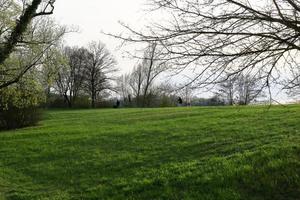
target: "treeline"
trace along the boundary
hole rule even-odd
[[[163,40],[150,39],[141,41],[148,44],[144,50],[142,56],[137,58],[140,62],[131,71],[120,76],[117,67],[117,61],[102,42],[92,42],[84,47],[71,47],[63,45],[63,38],[66,33],[73,32],[69,28],[58,24],[47,15],[52,14],[55,1],[44,1],[36,0],[30,1],[0,0],[0,128],[17,128],[35,124],[39,121],[41,114],[41,108],[82,108],[125,107],[161,107],[203,105],[247,105],[263,95],[263,89],[269,86],[269,81],[265,82],[266,76],[251,70],[246,71],[242,66],[234,72],[214,60],[207,67],[212,75],[207,75],[203,72],[197,73],[196,67],[201,68],[201,62],[195,62],[200,58],[197,53],[184,52],[193,46],[185,47],[187,41],[173,44],[182,45],[181,52],[176,53],[173,48],[168,48],[169,44],[163,44]],[[171,83],[165,80],[170,71],[177,74],[190,67],[192,64],[196,76],[187,80],[197,86],[178,87],[175,83]],[[209,91],[215,95],[211,98],[201,99],[194,96],[194,90],[209,84],[217,86]],[[297,78],[292,82],[297,85]],[[197,83],[199,78],[204,80]],[[299,77],[297,72],[294,77]],[[294,89],[291,85],[288,89]]]
[[[159,49],[155,43],[150,43],[145,50],[139,64],[133,68],[131,72],[123,75],[118,75],[117,63],[113,55],[108,51],[103,43],[99,42],[92,42],[86,47],[66,47],[59,49],[55,49],[55,55],[48,63],[41,68],[41,80],[46,96],[46,101],[42,104],[48,108],[66,107],[73,108],[133,107],[151,107],[172,106],[176,106],[176,97],[174,94],[174,88],[167,87],[167,84],[160,83],[159,76],[168,69],[168,64],[158,59]]]
[[[114,87],[112,82],[115,78],[115,73],[117,72],[116,63],[117,63],[114,57],[107,49],[103,43],[99,42],[91,42],[87,48],[83,47],[65,47],[59,50],[56,56],[52,59],[50,63],[42,68],[42,80],[47,99],[46,98],[45,107],[67,107],[71,108],[82,107],[89,107],[94,108],[98,106],[98,101],[108,96],[111,91],[114,91]]]
[[[96,107],[99,99],[108,95],[114,89],[112,83],[117,70],[116,65],[116,60],[107,49],[103,43],[99,42],[92,42],[86,47],[68,47],[63,45],[63,38],[66,33],[73,32],[70,28],[57,24],[53,19],[48,16],[52,13],[54,6],[54,1],[35,1],[29,2],[25,1],[5,0],[0,0],[0,129],[5,128],[16,128],[35,124],[39,121],[41,114],[41,108],[50,107],[80,107],[85,106],[92,107]]]
[[[43,52],[43,56],[35,66],[29,69],[27,73],[23,76],[15,83],[0,90],[0,103],[1,107],[0,118],[0,126],[9,128],[22,127],[34,123],[38,121],[38,108],[65,107],[71,108],[80,107],[89,107],[94,108],[98,106],[99,100],[109,96],[109,92],[114,90],[113,82],[115,73],[117,71],[115,58],[112,55],[106,48],[104,44],[100,42],[92,42],[86,47],[62,47],[59,40],[56,45],[50,47],[47,51]],[[2,69],[7,65],[8,66],[14,63],[19,63],[21,59],[28,60],[28,55],[18,57],[14,57],[15,53],[5,62]]]
[[[176,106],[176,96],[174,93],[174,89],[171,85],[161,81],[163,77],[163,73],[170,69],[169,63],[160,58],[162,49],[155,43],[149,43],[144,52],[143,56],[140,58],[141,62],[136,66],[135,66],[131,72],[121,75],[116,81],[116,89],[122,102],[122,107],[159,107]]]

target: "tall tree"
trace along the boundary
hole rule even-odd
[[[149,99],[146,97],[150,94],[150,90],[153,85],[155,80],[162,72],[166,71],[167,67],[167,62],[163,61],[158,58],[159,57],[161,52],[160,47],[156,44],[158,43],[152,42],[154,43],[149,43],[143,55],[142,61],[138,66],[134,68],[133,72],[131,74],[131,79],[130,84],[135,94],[137,103],[137,106],[142,106],[144,107],[150,104]]]
[[[65,57],[61,51],[61,48],[57,47],[52,47],[50,50],[45,53],[45,61],[41,67],[39,69],[39,78],[45,92],[46,96],[46,101],[47,105],[48,105],[52,90],[58,77],[58,72],[60,72],[60,67],[64,67],[65,66],[67,62],[67,58]]]
[[[141,64],[137,64],[139,65],[135,66],[133,70],[129,76],[129,84],[131,89],[132,89],[135,100],[136,106],[141,106],[141,104],[140,102],[143,84],[143,83],[145,79],[143,68]]]
[[[110,82],[113,78],[114,74],[117,70],[116,65],[116,61],[112,54],[108,51],[105,45],[101,42],[91,42],[88,46],[88,55],[86,58],[86,63],[84,70],[84,89],[89,95],[91,99],[91,107],[95,109],[95,105],[97,98],[102,91],[107,90],[112,90],[113,88]]]
[[[36,55],[36,57],[30,61],[32,63],[27,64],[21,68],[18,72],[15,72],[13,76],[7,76],[7,71],[15,71],[14,69],[6,68],[5,70],[1,70],[2,67],[9,58],[11,54],[19,50],[18,45],[33,44],[38,45],[37,41],[32,41],[27,39],[33,39],[29,37],[24,37],[27,33],[28,29],[33,28],[32,21],[35,17],[39,16],[43,16],[52,14],[54,9],[54,0],[45,1],[39,0],[32,0],[31,2],[23,1],[23,5],[21,7],[15,0],[0,0],[0,6],[6,11],[0,12],[3,18],[0,22],[1,29],[0,36],[0,68],[2,76],[0,80],[0,89],[6,87],[19,81],[23,75],[29,71],[33,67],[37,65],[43,56],[42,54]],[[44,45],[44,52],[47,48]],[[52,44],[53,41],[48,43]]]
[[[25,33],[33,18],[39,16],[52,14],[54,9],[54,4],[55,0],[49,0],[46,5],[42,10],[41,12],[37,12],[39,7],[42,2],[42,0],[33,0],[24,10],[20,16],[19,19],[16,20],[16,24],[11,33],[4,43],[0,47],[0,64],[2,64],[9,56],[13,51],[18,42],[20,42],[22,35]],[[6,0],[2,0],[2,3],[5,4],[5,2],[10,2]],[[23,3],[25,4],[25,0]],[[47,9],[50,8],[50,10]]]
[[[64,99],[70,109],[74,104],[78,96],[82,90],[84,79],[84,71],[87,65],[87,58],[89,54],[87,50],[83,48],[72,47],[67,47],[63,50],[66,61],[60,64],[63,64],[59,68],[58,73],[56,79],[55,89]]]
[[[132,88],[130,86],[130,74],[128,73],[126,74],[124,74],[118,77],[116,81],[116,90],[123,100],[126,105],[131,105],[132,101],[133,94],[132,93]]]

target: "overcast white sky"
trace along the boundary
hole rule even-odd
[[[119,68],[123,71],[127,71],[135,65],[136,61],[126,58],[122,54],[122,50],[119,50],[120,41],[105,35],[100,32],[113,33],[117,34],[123,31],[119,21],[125,22],[125,23],[135,27],[141,26],[144,24],[145,8],[146,8],[145,4],[146,0],[88,0],[84,1],[74,0],[60,0],[55,2],[55,9],[54,16],[60,24],[65,25],[78,27],[80,31],[79,33],[74,33],[67,35],[66,40],[67,44],[73,46],[77,45],[80,46],[84,46],[93,41],[101,41],[105,43],[110,51],[117,57]]]
[[[110,51],[115,55],[118,62],[118,66],[121,70],[120,73],[129,71],[138,61],[127,58],[122,52],[124,51],[119,49],[120,41],[105,35],[101,33],[101,31],[118,34],[124,31],[118,21],[124,22],[132,27],[139,29],[149,22],[145,20],[155,17],[150,14],[152,13],[147,12],[146,0],[88,0],[84,1],[74,0],[60,0],[55,2],[55,9],[54,16],[59,23],[63,25],[79,27],[80,33],[72,33],[66,36],[66,41],[67,45],[76,46],[84,46],[93,41],[101,41],[105,43]],[[277,99],[283,102],[287,101],[287,98],[283,91],[277,98]]]

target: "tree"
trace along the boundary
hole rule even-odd
[[[166,62],[159,59],[158,58],[160,55],[161,51],[157,44],[158,43],[149,43],[143,55],[142,61],[138,66],[133,69],[133,71],[130,76],[130,80],[129,83],[132,89],[136,99],[136,102],[137,106],[142,106],[144,107],[150,104],[149,99],[146,98],[149,97],[151,93],[151,88],[153,85],[155,80],[162,72],[166,71],[167,67],[167,63]]]
[[[71,47],[67,47],[63,49],[63,53],[65,57],[65,62],[62,62],[57,73],[55,88],[56,91],[63,97],[69,108],[73,107],[74,104],[80,92],[81,92],[84,80],[84,71],[87,64],[87,59],[90,53],[84,48]]]
[[[136,104],[136,106],[140,106],[140,100],[142,91],[143,81],[145,80],[144,77],[143,68],[141,64],[140,64],[135,67],[134,68],[132,72],[129,76],[129,84],[133,92],[132,92],[135,98]]]
[[[0,47],[0,64],[4,64],[3,63],[9,56],[13,51],[15,47],[22,39],[23,34],[25,33],[33,18],[39,16],[52,14],[54,9],[54,4],[55,0],[50,0],[47,2],[45,7],[39,12],[38,13],[38,9],[41,3],[42,5],[42,0],[33,0],[30,5],[26,3],[28,2],[24,1],[23,2],[23,7],[25,8],[19,18],[19,19],[16,20],[16,24],[13,28],[11,32],[4,43]],[[8,5],[15,5],[17,4],[13,2],[15,1],[7,0],[1,0],[0,5],[3,5],[4,8],[7,9],[11,6]],[[27,4],[27,8],[26,6],[25,4]],[[47,9],[50,8],[50,10]]]
[[[237,88],[237,103],[240,105],[247,105],[254,101],[259,97],[261,97],[264,95],[261,81],[260,77],[251,76],[250,74],[245,74],[247,75],[241,74],[237,77],[237,84],[236,82]]]
[[[129,73],[119,76],[116,80],[116,85],[117,83],[116,90],[123,100],[125,105],[131,105],[132,101],[132,88],[130,86],[130,82],[129,84],[130,79],[130,75]]]
[[[145,79],[143,91],[143,106],[146,106],[147,101],[146,103],[148,93],[151,86],[156,77],[163,72],[166,68],[165,66],[166,66],[164,62],[157,62],[157,58],[159,53],[157,47],[157,43],[150,43],[144,54],[144,58],[142,64],[142,65],[145,71]],[[149,105],[149,100],[148,103]]]
[[[218,87],[218,91],[216,93],[217,96],[221,97],[225,100],[228,105],[234,105],[235,96],[236,92],[235,87],[236,80],[236,76],[232,76],[229,78],[228,79],[226,75],[226,79],[225,81],[221,81],[217,86]]]
[[[29,47],[30,46],[31,50],[33,45],[46,44],[45,41],[42,44],[34,40],[36,35],[32,30],[36,26],[30,26],[34,23],[38,22],[38,20],[34,22],[32,21],[35,17],[39,16],[43,16],[52,14],[54,9],[54,0],[45,1],[39,0],[32,0],[32,2],[22,1],[24,5],[19,5],[16,1],[12,0],[0,0],[1,10],[0,31],[0,74],[2,75],[0,81],[0,89],[8,86],[18,82],[22,77],[25,74],[32,68],[37,65],[38,65],[43,56],[43,52],[47,50],[53,43],[53,39],[51,42],[48,42],[48,47],[43,46],[41,54],[36,54],[35,58],[27,59],[32,61],[27,63],[18,70],[10,66],[3,69],[3,65],[5,65],[5,62],[10,58],[11,54]],[[64,34],[58,34],[60,38]],[[44,24],[38,24],[42,26]],[[28,31],[29,28],[32,31]]]
[[[170,14],[170,18],[164,17],[170,21],[160,23],[150,27],[148,31],[139,32],[134,30],[128,26],[124,25],[130,32],[130,36],[115,36],[115,37],[134,42],[151,42],[155,41],[164,47],[164,55],[169,55],[169,60],[183,70],[191,67],[196,68],[195,73],[190,82],[200,86],[217,83],[222,80],[227,80],[223,78],[224,72],[228,72],[228,78],[247,69],[252,71],[253,74],[260,72],[264,81],[264,86],[267,87],[277,78],[278,72],[288,65],[298,66],[298,56],[300,48],[299,38],[300,34],[300,2],[297,0],[288,0],[284,1],[280,0],[263,1],[249,0],[152,0],[153,10],[163,10]]]
[[[289,68],[289,70],[287,70],[286,77],[286,79],[282,81],[283,88],[285,89],[288,96],[298,99],[300,95],[300,68],[293,65],[290,65]]]
[[[116,60],[108,50],[104,44],[100,42],[96,43],[97,42],[91,42],[88,46],[87,52],[88,51],[86,59],[86,64],[84,70],[84,89],[89,95],[91,99],[91,107],[95,109],[95,105],[98,95],[104,90],[113,90],[112,86],[110,82],[113,78],[113,74],[117,71],[116,64]]]
[[[58,47],[52,47],[49,51],[45,52],[45,61],[41,67],[39,71],[39,77],[38,75],[41,85],[42,85],[46,95],[46,101],[47,105],[49,105],[49,101],[51,94],[52,91],[55,86],[55,81],[57,80],[58,76],[58,72],[60,72],[60,67],[65,66],[67,61],[60,48]]]
[[[5,88],[0,89],[0,129],[12,129],[19,128],[27,126],[35,125],[40,119],[39,105],[44,102],[44,93],[40,84],[35,78],[37,77],[37,72],[35,69],[31,69],[26,75],[21,78],[19,82],[9,86]]]
[[[218,90],[215,95],[223,99],[228,105],[232,105],[236,104],[241,105],[247,105],[255,100],[259,97],[262,97],[264,94],[260,76],[259,75],[253,76],[255,75],[247,74],[245,75],[242,73],[234,75],[224,81],[221,81],[218,85],[217,83]]]

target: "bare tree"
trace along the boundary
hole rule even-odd
[[[225,81],[221,81],[218,85],[217,83],[217,90],[216,95],[220,97],[225,100],[228,105],[233,105],[234,103],[236,91],[235,85],[236,83],[236,76],[232,76],[228,78],[225,75],[226,80]]]
[[[159,74],[165,70],[165,63],[158,62],[157,60],[156,60],[159,53],[157,48],[157,44],[155,43],[150,43],[148,47],[145,52],[144,57],[144,61],[143,59],[142,65],[145,71],[145,79],[143,91],[143,106],[145,106],[147,102],[146,101],[147,95],[149,92],[149,90],[155,79]]]
[[[177,103],[179,103],[178,100],[179,97],[182,101],[183,105],[188,106],[192,105],[191,104],[191,102],[193,98],[194,92],[194,88],[193,88],[189,85],[188,85],[184,87],[179,90],[177,89],[175,94],[177,95]],[[179,87],[177,86],[176,86],[177,88]]]
[[[259,97],[262,97],[264,94],[261,87],[261,81],[260,77],[251,76],[250,74],[245,74],[247,75],[241,74],[237,77],[237,84],[236,82],[237,88],[237,97],[236,95],[237,100],[236,100],[239,105],[247,105],[254,101]]]
[[[264,95],[264,93],[260,76],[256,76],[249,74],[243,75],[245,74],[241,73],[230,77],[231,78],[226,78],[226,80],[222,81],[218,84],[217,85],[218,90],[216,93],[216,95],[222,98],[228,105],[232,105],[236,104],[241,105],[247,105],[252,102],[256,100],[257,98],[265,96]]]
[[[130,75],[129,73],[121,75],[117,78],[116,83],[117,83],[116,90],[123,100],[126,105],[131,105],[132,101],[133,94],[132,89],[130,86]]]
[[[95,104],[98,97],[102,91],[107,90],[112,90],[113,88],[110,82],[113,78],[114,74],[117,70],[116,65],[116,60],[108,50],[104,44],[100,42],[96,43],[97,42],[91,42],[88,47],[88,55],[86,59],[87,64],[85,65],[84,72],[84,87],[86,92],[90,95],[91,99],[91,104],[92,108],[95,108]]]
[[[147,100],[147,96],[150,94],[150,90],[154,83],[154,81],[162,72],[166,71],[167,67],[167,63],[163,61],[158,58],[160,55],[160,50],[158,47],[157,43],[149,43],[144,53],[142,61],[134,70],[131,76],[132,76],[131,86],[135,92],[137,101],[137,105],[140,106],[140,100],[141,98],[142,102],[141,106],[145,107],[145,106],[149,105],[150,102]]]
[[[64,53],[66,60],[66,62],[62,64],[63,65],[59,67],[58,75],[57,73],[56,83],[55,87],[57,92],[62,96],[70,108],[73,106],[78,96],[82,89],[82,87],[84,80],[84,72],[85,68],[87,65],[87,58],[89,54],[89,53],[86,49],[73,47],[74,48],[67,47],[64,49]]]
[[[141,64],[138,64],[133,70],[131,74],[130,75],[129,84],[133,92],[132,92],[134,96],[136,103],[137,106],[141,106],[140,99],[141,99],[141,95],[142,91],[143,83],[145,79],[143,68]]]
[[[195,76],[191,77],[190,82],[200,86],[204,86],[208,84],[214,84],[225,80],[223,77],[225,71],[229,78],[247,69],[253,73],[260,72],[264,81],[263,86],[268,87],[271,83],[277,79],[281,69],[289,65],[298,66],[298,61],[300,46],[299,40],[300,32],[300,2],[297,0],[288,0],[284,1],[280,0],[261,1],[251,0],[152,0],[153,10],[163,10],[170,14],[169,21],[156,24],[150,27],[148,31],[139,32],[123,24],[130,32],[130,36],[115,36],[115,37],[134,42],[157,42],[164,47],[164,55],[169,55],[169,58],[173,65],[177,65],[180,70],[188,68],[192,69],[196,72]]]
[[[289,96],[295,98],[299,98],[300,94],[300,68],[296,66],[292,65],[290,65],[290,67],[286,74],[290,74],[289,75],[286,79],[282,81],[282,85],[283,85],[286,92]]]

